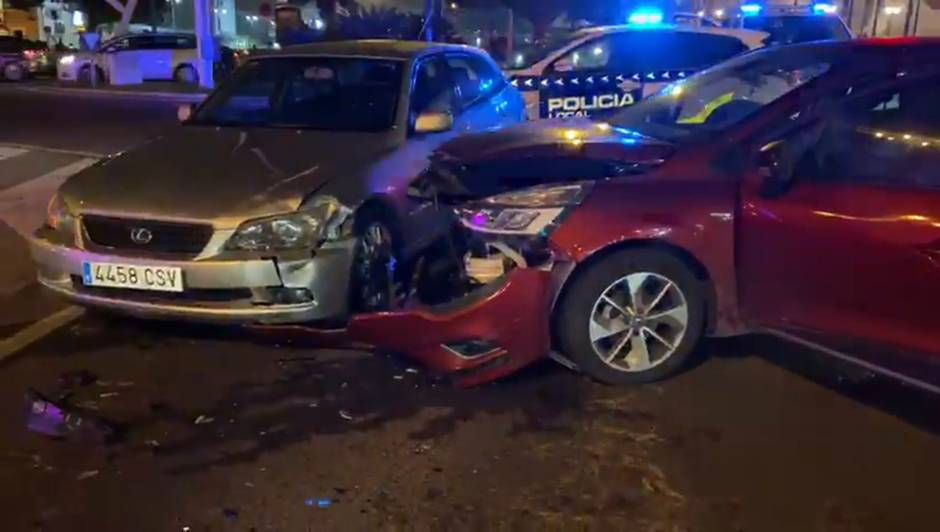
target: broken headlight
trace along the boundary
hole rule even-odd
[[[57,230],[66,225],[74,222],[74,217],[61,195],[56,192],[50,200],[47,206],[47,212],[46,225],[52,229]]]
[[[247,221],[240,225],[227,244],[227,249],[254,251],[266,251],[308,249],[318,247],[323,241],[340,239],[349,232],[349,226],[346,222],[351,211],[333,198],[324,197],[316,199],[299,211],[291,213]]]
[[[499,194],[460,208],[459,212],[462,223],[467,227],[477,232],[513,235],[534,235],[545,234],[560,221],[561,217],[571,208],[581,203],[589,190],[590,183],[580,183],[554,186],[540,186]]]

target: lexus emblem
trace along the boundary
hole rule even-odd
[[[145,245],[151,242],[153,235],[149,229],[141,227],[131,228],[130,234],[131,240],[136,244],[141,245]]]

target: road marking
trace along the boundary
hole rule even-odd
[[[26,238],[38,227],[42,224],[46,214],[45,207],[49,200],[65,179],[95,163],[97,159],[85,158],[64,166],[0,192],[0,214],[6,223],[20,234]]]
[[[81,307],[70,306],[43,319],[29,326],[4,340],[0,340],[0,362],[4,360],[32,344],[84,315],[85,311]]]
[[[105,157],[106,154],[77,150],[54,148],[39,145],[5,142],[0,142],[0,154],[5,149],[29,151],[42,151],[54,153],[59,153],[67,155],[73,155],[81,157],[99,159]],[[0,156],[0,159],[4,158]]]
[[[19,147],[0,146],[0,161],[22,155],[26,153],[31,150]]]

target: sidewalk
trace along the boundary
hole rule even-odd
[[[52,82],[48,84],[35,84],[23,88],[34,92],[55,93],[74,95],[105,96],[170,100],[187,103],[199,103],[205,98],[209,91],[199,87],[171,82],[156,81],[130,85],[116,85],[100,84],[96,87],[72,83]]]

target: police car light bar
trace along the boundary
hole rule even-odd
[[[744,16],[753,16],[757,15],[762,11],[763,7],[762,5],[753,3],[748,3],[746,4],[742,4],[740,8],[741,11]]]
[[[630,14],[628,18],[629,24],[639,26],[649,26],[662,24],[664,16],[662,11],[654,8],[640,8]]]
[[[817,14],[835,14],[839,8],[836,5],[827,3],[817,3],[813,5],[813,12]]]

